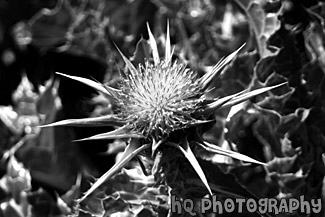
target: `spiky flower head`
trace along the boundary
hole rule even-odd
[[[127,69],[123,73],[121,81],[116,89],[88,79],[57,73],[86,84],[114,99],[119,111],[115,114],[92,118],[73,120],[66,120],[51,124],[46,126],[60,126],[64,125],[81,126],[105,126],[109,125],[118,127],[113,131],[93,136],[82,140],[114,139],[119,138],[128,138],[130,139],[121,159],[113,167],[94,183],[81,200],[85,199],[89,195],[105,181],[116,173],[128,162],[135,156],[142,151],[150,148],[153,156],[158,148],[164,144],[172,146],[180,150],[189,161],[211,194],[212,194],[207,180],[186,139],[178,145],[168,141],[169,134],[179,129],[184,129],[207,122],[210,113],[220,108],[229,107],[244,101],[249,98],[265,92],[278,86],[268,87],[250,91],[245,91],[221,98],[213,99],[207,99],[205,96],[208,91],[208,87],[211,81],[237,54],[242,47],[217,63],[211,70],[201,77],[195,72],[188,68],[182,63],[176,61],[172,61],[173,50],[171,47],[169,36],[169,29],[167,26],[167,34],[165,46],[165,54],[164,58],[160,58],[156,41],[148,25],[149,40],[152,56],[152,60],[147,59],[144,63],[135,67],[127,57],[119,50]],[[196,144],[211,152],[254,163],[261,163],[246,156],[229,150],[224,150],[216,145],[210,144],[204,141],[196,142]],[[145,137],[145,143],[141,139]]]
[[[201,86],[197,80],[197,74],[189,69],[187,69],[185,64],[181,64],[177,62],[172,63],[167,60],[163,60],[153,64],[146,60],[145,65],[139,65],[138,69],[125,74],[125,79],[121,82],[120,87],[121,92],[117,94],[117,100],[121,113],[118,115],[129,122],[134,130],[146,137],[154,136],[158,139],[177,129],[186,128],[198,122],[193,115],[200,107],[205,98]]]
[[[124,74],[123,79],[119,86],[120,91],[115,96],[118,105],[120,109],[120,117],[128,122],[133,131],[145,136],[147,138],[160,139],[167,136],[172,131],[184,128],[200,123],[200,121],[195,119],[193,115],[200,107],[205,99],[203,88],[198,79],[197,73],[187,68],[185,64],[172,61],[172,51],[169,36],[169,28],[167,28],[167,34],[165,50],[165,57],[161,59],[158,52],[157,44],[148,25],[149,43],[152,51],[153,61],[145,60],[144,64],[139,64],[137,68],[120,52],[125,62],[128,69]]]

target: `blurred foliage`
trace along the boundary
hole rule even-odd
[[[210,142],[229,149],[236,149],[243,154],[268,164],[265,168],[255,165],[243,165],[226,158],[209,156],[196,149],[196,153],[204,156],[201,163],[208,177],[219,189],[246,197],[297,198],[302,195],[307,199],[325,197],[324,187],[325,111],[325,86],[324,82],[325,64],[325,23],[325,4],[320,1],[258,0],[211,1],[207,0],[118,0],[78,0],[36,1],[0,0],[0,150],[2,158],[0,168],[0,216],[67,216],[73,213],[78,216],[175,216],[168,212],[170,206],[168,196],[175,191],[185,197],[198,200],[198,194],[205,195],[201,188],[193,190],[193,184],[200,181],[186,161],[180,163],[176,153],[160,153],[174,163],[175,172],[168,177],[169,187],[153,181],[160,177],[152,177],[131,165],[102,186],[95,197],[91,197],[74,210],[75,201],[89,186],[90,176],[97,176],[111,166],[121,145],[121,141],[75,143],[71,141],[108,129],[39,128],[40,125],[67,118],[79,118],[111,113],[114,108],[89,88],[72,81],[59,80],[53,72],[57,71],[103,81],[113,86],[119,78],[118,73],[123,67],[123,62],[115,47],[119,47],[127,56],[133,56],[133,62],[139,62],[139,56],[145,56],[145,44],[137,42],[143,38],[148,39],[146,28],[147,21],[157,37],[164,35],[167,21],[170,25],[171,42],[175,47],[175,55],[202,75],[221,58],[246,43],[245,50],[222,73],[212,84],[211,96],[225,96],[248,88],[254,89],[288,81],[287,85],[227,110],[223,110],[215,114],[218,121],[205,132],[204,138]],[[113,143],[117,146],[116,150],[107,150],[107,143]],[[191,177],[184,183],[179,182],[179,176]],[[309,216],[324,216],[323,212]],[[295,216],[307,216],[299,213]],[[147,162],[148,167],[154,162]]]

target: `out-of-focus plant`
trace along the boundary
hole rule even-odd
[[[42,188],[38,188],[32,189],[32,180],[35,183],[42,183],[46,185],[50,185],[60,191],[65,191],[70,189],[74,180],[66,180],[77,175],[66,174],[61,170],[56,168],[61,167],[53,160],[57,152],[54,143],[55,142],[53,129],[42,129],[37,126],[54,121],[56,112],[60,107],[60,100],[57,95],[58,82],[56,82],[52,79],[47,82],[45,86],[39,86],[39,93],[34,90],[33,86],[24,74],[21,82],[13,96],[13,100],[15,104],[12,106],[0,106],[0,118],[1,122],[5,127],[2,129],[10,132],[10,136],[6,137],[1,140],[1,168],[4,169],[4,175],[1,179],[1,210],[1,216],[48,216],[48,215],[59,216],[70,213],[70,209],[66,203],[71,203],[75,198],[67,198],[64,202],[59,196],[53,197],[47,191]],[[56,176],[56,180],[49,181],[51,176]],[[44,156],[53,156],[45,161]],[[46,205],[48,210],[43,210]]]

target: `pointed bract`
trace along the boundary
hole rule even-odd
[[[117,98],[118,97],[118,93],[121,92],[120,90],[113,88],[107,85],[103,84],[103,87],[109,92],[112,97]]]
[[[101,83],[88,79],[76,76],[67,75],[62,73],[56,72],[56,74],[58,74],[80,82],[85,84],[105,94],[105,95],[112,96],[111,94]],[[113,89],[112,90],[113,92]]]
[[[168,63],[172,62],[171,61],[172,56],[171,49],[170,38],[169,25],[169,21],[167,21],[167,28],[165,49],[165,61]]]
[[[288,83],[286,82],[284,83],[283,83],[269,87],[266,87],[254,90],[247,92],[243,92],[242,94],[238,95],[237,96],[233,98],[229,101],[222,105],[221,108],[227,108],[240,103],[249,99],[256,96],[271,90],[284,85]]]
[[[202,86],[202,88],[206,88],[210,82],[215,76],[219,75],[221,71],[224,67],[225,66],[233,60],[241,49],[246,45],[244,43],[242,46],[232,53],[225,58],[220,60],[215,66],[200,79],[200,82]]]
[[[215,101],[208,104],[207,104],[205,108],[203,108],[203,113],[208,113],[212,111],[218,110],[219,109],[225,104],[229,102],[237,96],[238,96],[247,92],[249,90],[245,90],[238,93],[231,95],[216,99],[215,100]]]
[[[245,101],[253,97],[261,94],[283,85],[287,83],[283,83],[274,86],[262,88],[250,91],[246,90],[243,91],[235,94],[218,99],[214,102],[208,104],[206,108],[205,107],[204,112],[208,112],[219,109],[223,108],[227,108],[235,105]]]
[[[183,147],[180,145],[173,143],[167,143],[170,145],[180,150],[188,160],[200,178],[210,194],[211,196],[212,194],[212,192],[207,180],[207,179],[204,173],[195,156],[190,148],[190,147],[187,141],[185,141],[183,145],[185,147]]]
[[[130,132],[130,128],[129,130],[128,128],[124,126],[112,131],[105,133],[95,135],[87,138],[76,140],[74,141],[79,142],[79,141],[98,140],[104,140],[112,139],[131,138],[143,138],[144,136],[140,134],[138,134],[134,132]]]
[[[91,194],[106,181],[118,172],[131,160],[138,154],[142,151],[149,148],[150,146],[149,144],[143,145],[142,145],[136,140],[131,140],[130,144],[128,145],[122,155],[122,156],[119,161],[114,164],[113,167],[109,170],[97,180],[85,194],[76,202],[80,203],[85,199]]]
[[[119,48],[116,45],[116,47],[118,51],[122,57],[125,63],[127,68],[131,74],[132,76],[133,79],[137,73],[137,69],[135,67],[128,58],[126,58]]]
[[[151,31],[148,22],[147,24],[148,33],[149,37],[149,41],[152,51],[153,58],[155,65],[159,65],[158,64],[160,61],[158,49],[156,41]]]
[[[247,162],[252,163],[259,164],[265,166],[266,166],[266,164],[262,162],[255,160],[254,159],[240,153],[229,150],[224,149],[218,146],[211,144],[207,142],[204,142],[204,144],[197,142],[198,145],[203,148],[207,151],[217,154],[222,155],[233,158],[238,160]]]
[[[86,118],[76,119],[72,119],[64,120],[45,125],[39,126],[42,127],[47,127],[66,126],[85,127],[89,127],[108,126],[119,126],[123,124],[125,122],[124,121],[114,115],[105,115],[105,116]]]

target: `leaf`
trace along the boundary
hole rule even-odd
[[[117,117],[113,115],[104,115],[106,116],[95,117],[76,119],[72,119],[64,120],[53,123],[40,126],[41,127],[47,127],[64,126],[68,126],[85,127],[89,127],[108,126],[117,126],[121,125],[122,121]]]
[[[266,163],[274,154],[278,156],[282,156],[281,150],[281,146],[280,139],[281,135],[278,129],[281,122],[281,117],[278,113],[273,110],[269,110],[260,108],[255,104],[250,104],[235,114],[231,118],[227,123],[228,135],[229,140],[236,144],[239,152],[255,159],[258,159]]]
[[[122,171],[107,181],[103,187],[105,194],[105,199],[103,199],[103,204],[105,209],[105,213],[108,217],[115,213],[121,212],[128,213],[129,215],[138,213],[142,212],[147,209],[151,212],[157,214],[165,213],[167,214],[169,206],[169,201],[168,188],[164,185],[157,184],[155,180],[153,175],[147,176],[143,174],[142,170],[138,167],[131,169],[122,169]]]
[[[28,33],[24,33],[30,37],[24,37],[25,40],[20,39],[19,41],[26,43],[32,41],[33,45],[45,52],[55,48],[57,52],[63,52],[78,56],[85,56],[102,61],[106,60],[108,56],[109,45],[105,39],[107,37],[105,30],[108,24],[108,20],[105,15],[103,9],[107,5],[103,2],[101,2],[102,7],[96,7],[95,4],[89,4],[85,5],[72,2],[68,4],[63,3],[63,1],[57,1],[55,7],[52,5],[35,6],[40,8],[34,11],[40,11],[33,15],[32,18],[27,21]],[[16,33],[16,37],[21,38],[22,33]],[[51,29],[47,28],[51,25]]]
[[[306,185],[306,179],[307,175],[305,174],[304,173],[302,168],[295,172],[294,172],[282,174],[275,172],[271,172],[267,174],[267,178],[268,182],[272,181],[273,183],[277,183],[277,184],[281,190],[282,188],[284,192],[291,192],[288,194],[291,197],[301,196],[301,188],[304,188]],[[280,190],[280,194],[282,193]]]
[[[25,25],[30,28],[28,30],[31,32],[33,45],[46,51],[59,45],[66,43],[67,39],[67,33],[69,30],[73,16],[65,7],[61,7],[59,2],[58,5],[52,10],[49,10],[55,12],[49,16],[49,14],[45,13],[50,11],[46,8],[39,10],[27,23],[30,25]],[[47,28],[51,25],[51,29]]]
[[[105,140],[112,139],[129,138],[143,138],[143,135],[135,133],[131,133],[129,129],[128,130],[126,126],[123,126],[119,128],[113,131],[112,131],[105,133],[95,135],[87,138],[76,140],[74,141],[79,141],[96,140]]]
[[[296,153],[294,156],[290,157],[273,157],[275,158],[268,162],[267,163],[267,170],[270,172],[275,172],[279,174],[283,174],[291,172],[293,165],[297,159],[298,155]]]
[[[98,82],[88,79],[76,76],[72,76],[57,72],[56,73],[58,74],[69,78],[80,82],[85,84],[109,96],[116,96],[116,92],[120,91],[119,90],[106,86]]]
[[[189,146],[189,144],[186,140],[183,144],[184,147],[174,143],[166,143],[180,150],[188,160],[196,172],[207,189],[209,192],[211,196],[212,194],[212,192],[209,185],[205,175],[195,156]]]
[[[122,156],[119,161],[114,164],[114,166],[98,179],[84,195],[83,197],[78,200],[78,203],[82,202],[85,199],[91,194],[100,186],[119,171],[131,160],[139,153],[144,150],[150,147],[150,144],[141,145],[136,139],[132,139],[130,143],[126,148],[122,155]]]
[[[268,77],[274,72],[276,57],[274,56],[269,56],[264,58],[263,58],[259,60],[255,66],[255,70],[254,70],[257,77],[261,82],[265,82]]]
[[[255,37],[256,42],[258,51],[262,58],[272,55],[274,52],[267,48],[267,42],[270,37],[279,29],[281,25],[280,21],[278,17],[281,11],[280,9],[277,13],[266,13],[263,8],[262,1],[246,0],[235,0],[238,6],[244,10],[248,19],[249,25]]]

